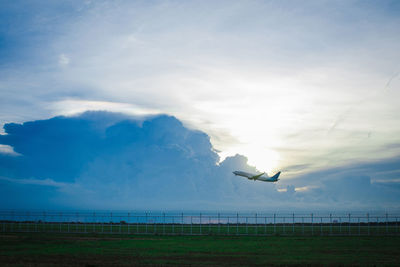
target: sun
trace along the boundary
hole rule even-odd
[[[246,147],[248,148],[244,148],[243,155],[245,155],[248,159],[248,165],[253,166],[254,166],[260,171],[270,174],[275,171],[278,166],[280,157],[278,153],[274,150],[268,149],[261,147]]]
[[[261,146],[247,145],[242,145],[240,146],[230,147],[230,149],[223,152],[219,153],[221,160],[224,160],[227,156],[231,156],[237,154],[245,156],[248,160],[247,164],[250,166],[254,166],[257,170],[261,172],[265,172],[268,174],[272,174],[278,171],[279,164],[280,160],[280,156],[279,153],[271,149],[266,148]]]

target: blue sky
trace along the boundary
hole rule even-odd
[[[311,209],[345,206],[354,209],[397,209],[399,204],[400,106],[400,62],[400,6],[398,1],[259,1],[13,1],[0,3],[0,123],[3,129],[0,136],[0,174],[3,194],[10,202],[3,201],[3,208],[28,205],[35,207],[80,207],[83,200],[87,208],[102,208],[98,204],[102,198],[108,199],[106,208],[152,208],[161,201],[170,209],[197,207],[208,209],[257,209],[277,207],[291,209]],[[250,183],[231,176],[231,171],[239,168],[269,172],[283,171],[282,180],[275,184]],[[165,136],[161,140],[145,131],[148,124]],[[179,178],[181,169],[186,178],[183,183]],[[187,134],[179,137],[178,131]]]

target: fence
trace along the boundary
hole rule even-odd
[[[170,213],[136,212],[67,212],[45,211],[41,212],[25,211],[0,211],[0,232],[36,232],[83,233],[112,234],[146,234],[171,235],[307,235],[399,235],[399,227],[398,223],[400,216],[391,214],[287,214],[268,214],[256,213],[252,214],[236,213]]]

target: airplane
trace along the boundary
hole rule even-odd
[[[260,174],[254,174],[241,171],[233,171],[233,175],[234,174],[237,176],[242,176],[247,178],[247,179],[256,181],[257,180],[265,182],[276,182],[279,180],[278,178],[281,173],[280,171],[271,177],[270,177],[264,172]]]

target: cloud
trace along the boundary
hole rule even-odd
[[[1,145],[0,143],[0,153],[7,154],[15,156],[19,156],[20,154],[14,151],[13,147],[12,147],[8,145]]]
[[[302,187],[296,187],[294,190],[297,192],[302,192],[312,190],[310,189],[319,188],[316,186],[304,186]]]
[[[58,60],[60,66],[65,66],[69,65],[70,62],[70,58],[66,55],[64,54],[60,54]]]
[[[223,187],[229,188],[230,181],[226,178],[232,175],[230,170],[217,166],[219,159],[206,134],[185,128],[180,121],[168,116],[160,116],[144,120],[127,119],[127,115],[101,112],[89,112],[76,117],[57,117],[47,120],[28,122],[21,124],[5,124],[6,135],[1,136],[0,142],[13,147],[22,156],[16,159],[6,158],[0,161],[1,173],[11,178],[2,178],[3,181],[28,185],[53,185],[59,189],[68,184],[78,185],[75,191],[63,192],[73,198],[81,198],[89,206],[103,207],[104,199],[110,206],[137,207],[155,207],[156,203],[177,207],[194,205],[194,203],[203,203],[204,207],[210,207],[211,203],[220,202]],[[82,187],[87,191],[82,196]],[[40,177],[52,177],[44,180]]]
[[[120,102],[102,101],[93,101],[74,99],[69,99],[55,102],[51,104],[49,108],[57,115],[74,115],[82,113],[89,110],[92,111],[100,111],[119,112],[124,114],[128,114],[135,117],[144,116],[144,117],[159,114],[162,112],[160,110],[152,109],[132,104]]]
[[[264,1],[154,1],[150,3],[139,1],[75,1],[61,2],[35,1],[29,4],[16,1],[12,4],[1,3],[1,18],[4,23],[0,26],[1,50],[0,123],[31,121],[55,115],[62,115],[100,108],[110,111],[125,112],[134,109],[146,114],[162,113],[171,114],[188,125],[207,133],[221,157],[243,154],[260,169],[269,171],[295,165],[309,165],[308,172],[345,163],[356,158],[377,159],[398,155],[399,150],[390,153],[381,147],[399,142],[399,124],[395,115],[400,113],[397,101],[399,97],[398,78],[387,81],[399,67],[399,19],[391,2],[359,4],[355,1],[321,3],[317,1],[303,3]],[[379,94],[364,101],[365,92],[375,92],[379,88]],[[391,84],[386,90],[381,90],[385,84]],[[327,136],[329,128],[336,129]],[[348,107],[356,107],[347,112]]]
[[[65,183],[55,182],[54,180],[50,179],[17,179],[5,177],[0,177],[0,181],[1,180],[9,182],[22,184],[27,185],[40,185],[44,186],[63,187],[67,186],[69,185]]]
[[[335,210],[340,210],[343,205],[349,210],[398,210],[400,198],[400,184],[398,180],[400,168],[400,155],[394,158],[377,161],[350,163],[345,166],[337,167],[309,173],[305,175],[298,175],[295,179],[283,180],[281,186],[294,184],[297,198],[305,203],[323,203]],[[280,191],[284,191],[283,187]]]
[[[258,171],[255,167],[249,166],[247,158],[241,155],[229,156],[221,162],[210,141],[210,137],[202,132],[188,128],[173,116],[157,115],[145,118],[137,118],[122,113],[97,112],[87,112],[77,116],[59,116],[50,119],[26,122],[22,124],[10,123],[5,125],[6,135],[0,135],[0,143],[13,148],[20,156],[16,157],[4,153],[0,155],[0,182],[1,186],[0,197],[2,208],[32,207],[37,208],[111,209],[160,210],[212,210],[281,211],[343,209],[360,210],[394,208],[398,207],[400,188],[395,178],[400,172],[399,158],[377,162],[353,164],[343,168],[329,169],[290,179],[283,173],[282,178],[277,184],[256,182],[232,175],[232,170]]]

